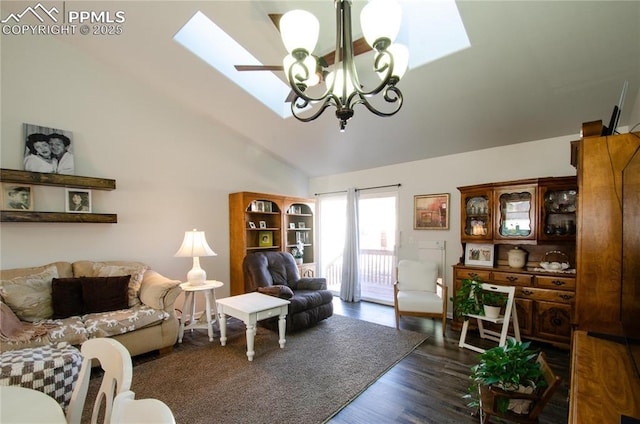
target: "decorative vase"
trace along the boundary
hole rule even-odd
[[[301,265],[303,264],[303,258],[294,258],[296,263],[296,264]]]
[[[514,248],[507,252],[508,258],[508,265],[512,268],[523,268],[526,263],[526,254],[527,252],[523,250],[516,246]]]
[[[500,313],[501,307],[497,306],[485,305],[483,305],[484,315],[488,318],[498,318]]]

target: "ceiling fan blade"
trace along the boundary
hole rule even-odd
[[[284,69],[282,65],[234,65],[235,69],[238,71],[283,71]]]
[[[271,20],[274,25],[279,32],[279,24],[280,20],[283,15],[284,14],[268,14],[268,16]]]

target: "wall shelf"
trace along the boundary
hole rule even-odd
[[[116,181],[112,179],[107,179],[90,177],[33,172],[7,169],[0,169],[0,181],[5,182],[40,185],[89,189],[106,190],[110,191],[116,189]]]
[[[117,214],[80,213],[46,212],[18,211],[0,211],[0,222],[35,222],[58,223],[117,223]]]
[[[6,183],[12,183],[71,188],[90,189],[110,191],[116,189],[116,181],[112,179],[97,178],[91,177],[22,171],[23,170],[0,169],[0,181]],[[87,213],[76,213],[29,211],[5,210],[0,212],[0,222],[18,222],[22,223],[29,222],[58,223],[117,223],[117,214]]]

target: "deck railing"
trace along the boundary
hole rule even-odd
[[[360,251],[359,259],[360,277],[363,298],[367,292],[377,292],[384,293],[386,297],[392,293],[392,289],[395,278],[395,257],[392,251],[384,250],[367,249]],[[327,280],[328,289],[339,292],[342,276],[343,257],[339,256],[326,267],[324,275]]]

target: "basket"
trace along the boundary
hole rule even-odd
[[[540,266],[544,269],[548,271],[564,271],[570,267],[568,256],[564,253],[557,250],[546,252],[544,256],[543,261],[540,262]]]

